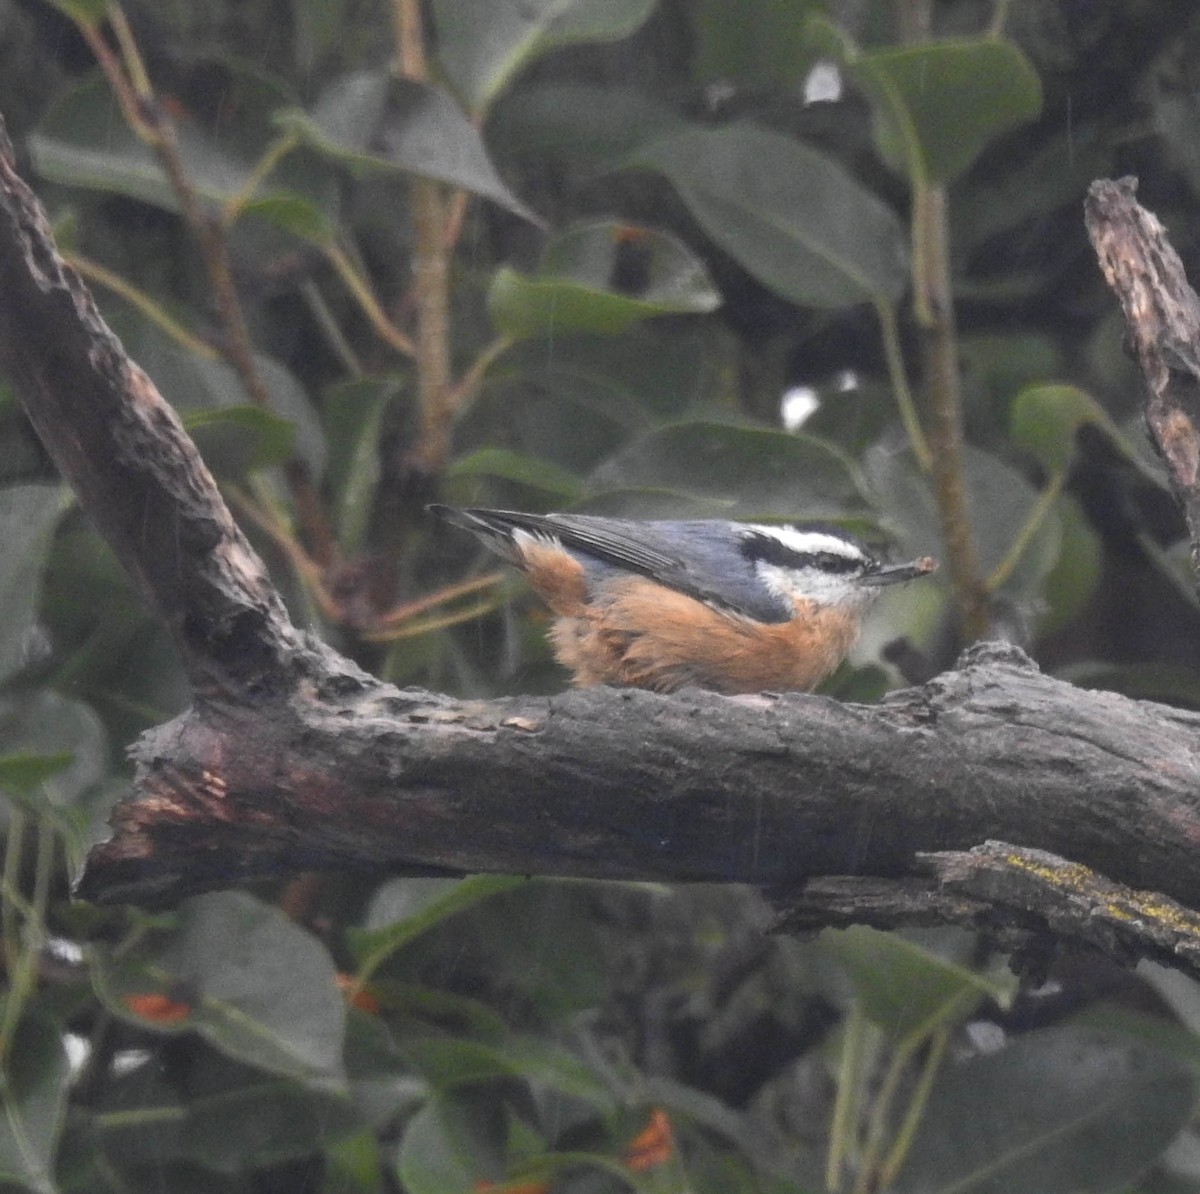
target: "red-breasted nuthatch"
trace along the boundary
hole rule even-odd
[[[470,532],[526,574],[533,588],[558,617],[551,634],[557,659],[573,672],[574,683],[628,685],[669,692],[691,684],[729,694],[775,690],[811,690],[836,668],[858,637],[863,615],[883,586],[932,573],[937,563],[927,556],[907,564],[884,566],[854,536],[824,526],[745,524],[718,520],[638,521],[572,514],[539,515],[484,509],[456,509],[435,504],[430,512]]]

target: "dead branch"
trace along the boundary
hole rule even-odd
[[[1116,181],[1098,180],[1091,185],[1085,205],[1085,223],[1106,280],[1121,303],[1136,358],[1149,387],[1144,414],[1151,437],[1167,467],[1173,489],[1188,524],[1194,577],[1200,580],[1200,300],[1187,281],[1180,258],[1168,240],[1162,222],[1135,201],[1137,179],[1125,178]]]

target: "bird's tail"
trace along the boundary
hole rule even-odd
[[[429,512],[446,522],[472,533],[491,550],[512,564],[522,567],[523,561],[513,539],[513,532],[518,529],[526,529],[530,516],[512,512],[475,508],[457,508],[439,504],[431,504],[426,507]]]

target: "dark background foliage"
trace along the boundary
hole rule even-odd
[[[949,666],[963,643],[985,632],[1017,639],[1048,672],[1144,697],[1200,706],[1200,622],[1178,515],[1138,421],[1139,383],[1082,226],[1081,201],[1091,179],[1131,173],[1194,267],[1200,170],[1196,67],[1200,16],[1184,1],[564,0],[173,0],[0,0],[0,111],[67,253],[129,349],[180,412],[300,621],[386,679],[475,696],[560,689],[538,608],[470,539],[425,518],[426,500],[619,514],[834,520],[900,556],[942,555],[938,579],[891,596],[828,691],[858,701]],[[1192,1122],[1200,998],[1190,981],[1150,968],[1128,975],[1093,957],[1066,957],[1019,988],[1002,959],[960,933],[827,933],[814,942],[776,937],[757,893],[481,877],[458,881],[327,877],[201,897],[161,916],[70,903],[66,885],[126,779],[121,748],[189,699],[169,644],[50,467],[0,378],[0,780],[5,802],[0,1180],[31,1190],[561,1191],[1188,1190],[1200,1179]],[[948,245],[951,292],[939,288],[939,247]]]

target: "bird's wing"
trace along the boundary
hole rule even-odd
[[[515,564],[521,563],[512,541],[513,531],[522,531],[547,540],[555,540],[587,564],[603,569],[594,580],[610,580],[607,569],[642,575],[687,595],[763,622],[783,622],[795,615],[791,604],[761,588],[750,562],[738,552],[731,537],[735,524],[703,521],[655,522],[570,514],[537,515],[520,512],[478,509],[452,510],[439,506],[433,512],[471,531]]]
[[[794,616],[793,606],[761,587],[750,561],[736,549],[736,524],[714,521],[637,521],[555,513],[538,520],[538,525],[526,527],[534,533],[555,536],[565,547],[610,567],[642,575],[697,599],[763,622],[783,622]]]

